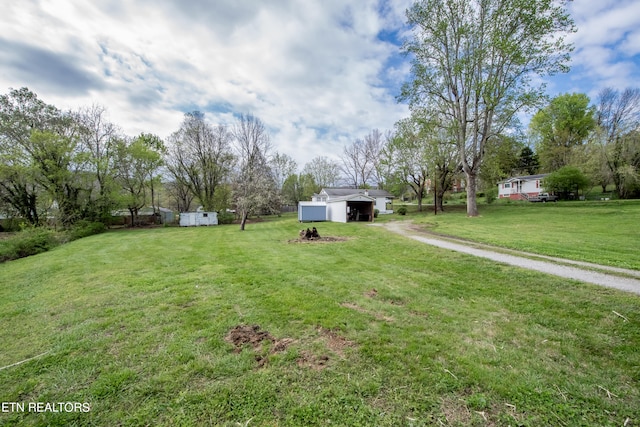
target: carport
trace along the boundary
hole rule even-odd
[[[372,222],[374,215],[375,199],[365,195],[354,194],[349,196],[337,198],[327,201],[327,220],[335,222],[353,222],[357,221],[368,222]]]

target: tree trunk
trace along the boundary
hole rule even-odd
[[[248,216],[248,211],[242,211],[241,218],[240,230],[243,231],[245,230],[245,226]]]
[[[134,227],[135,225],[135,214],[134,209],[129,208],[129,210],[131,218],[131,227]]]
[[[444,211],[443,206],[443,198],[445,193],[446,192],[439,189],[438,190],[436,193],[435,200],[436,198],[436,210],[442,212]]]
[[[476,194],[477,180],[477,175],[475,171],[465,171],[465,175],[467,180],[467,217],[475,217],[479,215],[477,204]]]

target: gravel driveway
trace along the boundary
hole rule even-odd
[[[439,238],[426,232],[421,232],[411,228],[411,224],[406,222],[390,222],[383,224],[384,228],[410,238],[433,246],[464,253],[519,267],[538,271],[566,278],[640,294],[640,271],[617,268],[526,253],[508,250],[498,249],[502,252],[491,250],[491,246],[459,241],[454,242],[448,239]],[[626,276],[635,276],[636,278],[619,276],[612,273],[622,274]],[[546,260],[533,259],[526,257],[528,256],[545,259]]]

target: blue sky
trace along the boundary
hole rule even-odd
[[[408,78],[409,64],[399,53],[399,42],[406,29],[404,12],[411,0],[280,0],[265,2],[246,0],[139,0],[135,1],[21,0],[3,5],[0,40],[0,93],[26,85],[46,102],[68,110],[98,104],[107,108],[110,120],[131,136],[147,131],[165,138],[178,129],[184,113],[199,108],[211,123],[233,124],[235,113],[251,113],[261,118],[268,127],[275,150],[292,156],[300,166],[319,155],[337,158],[345,145],[375,129],[392,129],[395,122],[407,115],[407,106],[396,103],[399,87]],[[545,79],[550,96],[567,92],[582,92],[594,99],[603,87],[623,88],[640,85],[640,0],[577,0],[567,3],[579,31],[570,37],[575,46],[570,74]]]

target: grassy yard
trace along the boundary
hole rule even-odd
[[[250,225],[244,233],[235,226],[118,231],[81,239],[40,255],[0,264],[0,379],[1,425],[220,425],[279,426],[326,425],[424,426],[429,425],[601,425],[640,425],[640,298],[634,295],[560,279],[430,247],[365,224],[318,224],[320,235],[342,238],[334,242],[294,243],[299,225],[293,216]],[[11,402],[76,402],[90,404],[89,412],[22,412],[8,407]],[[468,221],[437,216],[437,230],[447,232],[448,221]],[[467,223],[490,222],[487,209],[482,216]],[[563,205],[534,208],[562,211]]]
[[[434,216],[432,211],[427,207],[422,213],[417,213],[414,208],[405,218],[394,215],[381,220],[411,219],[424,226],[428,231],[461,237],[475,241],[525,251],[606,265],[640,270],[640,200],[627,201],[535,203],[520,202],[509,204],[480,205],[480,217],[468,218],[464,206],[445,206],[445,213]]]

